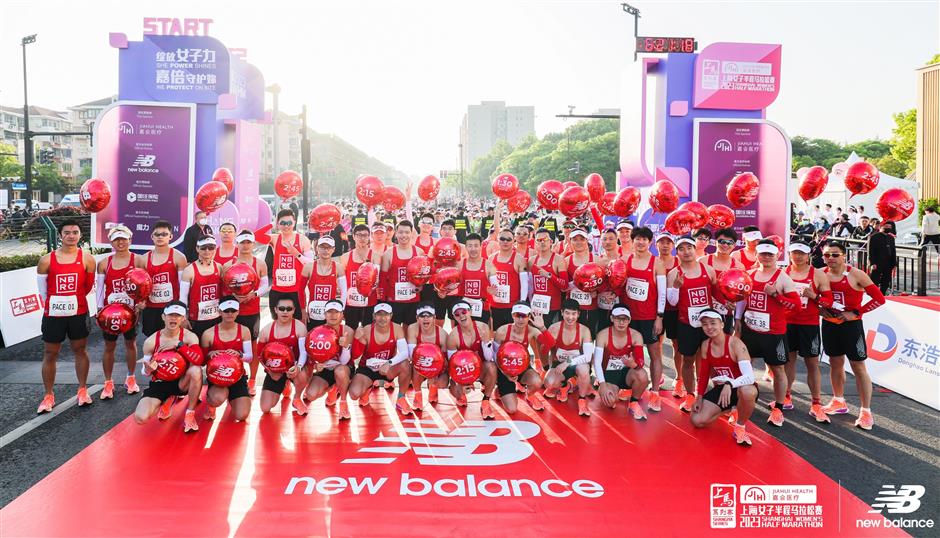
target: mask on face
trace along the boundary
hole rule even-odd
[[[201,226],[205,226],[207,223],[207,218],[202,218],[197,221],[197,223]]]

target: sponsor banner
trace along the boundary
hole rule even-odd
[[[94,176],[105,180],[111,188],[111,203],[102,211],[92,215],[92,244],[96,247],[110,246],[106,231],[117,223],[124,224],[134,233],[131,248],[153,249],[150,233],[151,226],[158,220],[167,220],[174,226],[173,246],[182,241],[182,233],[192,222],[192,200],[194,189],[194,155],[196,108],[194,104],[120,101],[103,110],[95,125],[95,148],[96,152]]]
[[[778,44],[763,44],[718,42],[707,46],[696,56],[694,78],[694,108],[737,110],[763,110],[777,98],[780,88],[782,46]]]
[[[864,315],[863,322],[868,353],[867,368],[873,383],[882,386],[940,411],[940,393],[937,389],[940,384],[940,339],[936,328],[940,325],[940,312],[890,300],[886,304]],[[850,362],[845,360],[845,370],[851,374]],[[829,357],[823,353],[822,359],[828,363]]]
[[[214,38],[206,36],[145,35],[141,42],[130,42],[120,50],[119,59],[120,68],[119,85],[119,95],[123,96],[142,92],[154,101],[173,102],[190,102],[208,104],[217,103],[219,95],[229,91],[230,63],[229,51],[221,42]]]

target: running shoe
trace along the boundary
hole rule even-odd
[[[769,367],[765,370],[763,377],[763,381],[768,382],[773,382],[774,377],[773,372]]]
[[[481,415],[484,420],[489,419],[494,419],[495,417],[489,399],[485,399],[481,401]]]
[[[682,402],[679,407],[680,411],[685,411],[683,412],[691,413],[696,400],[695,396],[690,394],[686,394]]]
[[[157,416],[158,420],[166,420],[170,418],[172,414],[172,407],[176,402],[176,396],[171,396],[162,403],[160,407]]]
[[[184,433],[188,433],[191,431],[198,431],[199,428],[196,419],[194,410],[187,410],[184,416]]]
[[[339,406],[338,417],[339,420],[350,420],[350,414],[347,402],[344,400],[339,402]]]
[[[632,389],[620,389],[618,393],[618,399],[621,401],[628,401],[632,395]]]
[[[100,399],[103,400],[109,399],[113,399],[114,395],[114,384],[113,380],[105,380],[104,387],[100,395]]]
[[[647,416],[644,412],[638,401],[631,401],[628,407],[628,410],[635,420],[646,420]]]
[[[813,417],[817,422],[822,423],[830,423],[831,421],[826,413],[825,413],[821,404],[816,403],[812,405],[809,411],[809,415]]]
[[[438,401],[438,387],[432,384],[428,389],[428,404],[436,404]]]
[[[583,398],[579,398],[578,403],[578,414],[581,416],[591,416],[591,412],[588,406],[587,400]]]
[[[126,377],[124,385],[126,388],[127,394],[134,394],[140,392],[140,389],[137,383],[134,375],[130,375]]]
[[[328,391],[326,396],[325,403],[326,407],[332,407],[336,402],[338,398],[338,387],[334,384]]]
[[[540,411],[544,410],[545,404],[546,403],[542,395],[537,392],[527,396],[527,400],[530,406],[533,410]]]
[[[255,380],[254,378],[248,380],[247,385],[248,383],[248,392],[251,397],[256,396]]]
[[[647,407],[650,412],[661,412],[661,400],[660,395],[656,392],[649,392],[648,405]]]
[[[46,394],[37,409],[37,414],[40,414],[52,411],[55,404],[55,398],[53,394]]]
[[[424,404],[423,397],[423,393],[419,388],[414,394],[412,407],[414,411],[422,411]]]
[[[839,399],[833,398],[828,404],[822,407],[822,411],[827,415],[838,414],[845,414],[849,412],[849,410],[844,399]]]
[[[683,381],[681,378],[677,378],[675,382],[674,387],[672,394],[674,398],[681,399],[686,397],[686,391],[684,387]]]
[[[414,411],[404,395],[398,398],[396,405],[396,409],[404,416],[411,415]]]
[[[778,427],[782,427],[784,423],[785,419],[782,410],[776,407],[771,410],[770,415],[767,422],[773,425]]]
[[[525,393],[525,388],[519,381],[515,381],[515,390],[516,392],[521,394]]]
[[[87,387],[79,387],[77,391],[77,399],[79,407],[92,404],[93,402],[92,398],[88,394]]]
[[[289,380],[285,385],[284,390],[283,388],[282,394],[285,398],[290,399],[292,395],[292,384]]]
[[[658,387],[661,388],[665,383],[665,376],[661,374],[659,381]]]
[[[546,398],[556,398],[559,392],[559,388],[546,388],[543,392],[543,396]]]
[[[794,407],[792,399],[792,396],[788,393],[787,393],[784,400],[783,405],[783,409],[786,410],[792,410]]]
[[[865,430],[871,430],[874,423],[873,415],[870,411],[866,410],[861,410],[858,418],[855,422],[855,426],[861,428]]]
[[[305,416],[307,413],[307,406],[303,400],[303,399],[298,397],[292,400],[292,404],[298,416]]]
[[[738,421],[738,413],[736,409],[732,409],[729,415],[727,420],[730,425],[734,426]]]
[[[208,421],[211,421],[215,419],[216,415],[216,408],[211,406],[207,406],[206,411],[204,415],[204,419]]]
[[[570,392],[571,387],[566,381],[559,390],[558,397],[557,395],[557,400],[562,403],[567,402],[568,398],[569,390]]]
[[[360,396],[359,401],[359,406],[364,407],[370,405],[370,401],[371,395],[373,388],[369,386],[364,393]]]
[[[736,441],[738,445],[747,446],[752,446],[752,442],[744,426],[742,425],[734,424],[732,432],[733,433],[733,437]]]

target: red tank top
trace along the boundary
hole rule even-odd
[[[851,267],[847,265],[842,278],[838,281],[834,281],[830,279],[830,285],[833,295],[833,299],[834,303],[841,303],[844,307],[844,311],[854,311],[861,319],[861,314],[860,310],[864,293],[863,291],[854,289],[848,281],[848,277]],[[828,277],[829,273],[829,269],[827,266],[824,270]]]
[[[231,255],[227,256],[224,256],[221,254],[222,250],[221,246],[215,250],[214,260],[221,265],[223,265],[235,259],[238,255],[238,251],[237,247],[233,247],[233,251]]]
[[[738,252],[740,252],[740,260],[743,266],[745,271],[752,269],[757,262],[756,257],[754,260],[750,260],[747,258],[746,251],[742,249]]]
[[[486,260],[481,260],[479,269],[469,269],[467,266],[467,259],[464,259],[462,265],[460,286],[458,290],[458,295],[465,298],[478,300],[482,300],[482,307],[483,311],[489,311],[489,302],[487,299],[486,289],[488,285],[488,281],[486,273]]]
[[[623,298],[630,311],[631,318],[637,320],[655,320],[657,313],[657,296],[658,290],[655,279],[654,269],[656,259],[652,255],[645,269],[637,269],[633,267],[634,254],[630,254],[626,260],[627,268],[627,283],[623,290],[620,290]]]
[[[422,237],[419,235],[415,242],[416,246],[424,251],[425,254],[428,255],[435,242],[434,239],[429,237],[427,242],[422,243]]]
[[[496,270],[497,283],[496,287],[497,293],[491,297],[491,304],[493,308],[511,308],[511,306],[520,300],[520,289],[519,274],[514,265],[517,253],[514,249],[509,260],[505,262],[499,261],[499,253],[496,253],[491,261]]]
[[[576,324],[575,340],[571,343],[565,343],[563,339],[564,329],[564,321],[559,326],[558,333],[555,339],[556,362],[562,362],[571,359],[580,355],[581,353],[580,323]]]
[[[514,251],[519,254],[523,256],[527,260],[530,256],[530,250],[531,246],[530,244],[526,244],[525,250],[523,253],[519,253],[518,248],[518,244],[514,243]]]
[[[672,257],[672,263],[670,267],[666,267],[665,270],[668,276],[668,272],[675,268],[679,267],[678,258],[676,257]],[[665,307],[665,311],[677,311],[679,306],[675,305],[671,305],[667,300]]]
[[[282,243],[282,236],[278,235],[275,242],[272,267],[274,274],[272,280],[272,290],[282,292],[294,292],[298,291],[300,276],[303,267],[303,263],[293,255],[289,253]],[[299,234],[295,233],[293,245],[299,252],[300,249],[300,239]]]
[[[389,267],[390,278],[389,279],[389,287],[386,291],[386,297],[394,302],[403,303],[411,303],[418,302],[419,298],[416,287],[407,279],[407,266],[410,259],[418,255],[417,247],[412,245],[411,250],[412,252],[409,258],[403,259],[398,257],[398,247],[392,247],[392,255]]]
[[[791,269],[792,266],[787,267],[786,272],[793,280],[801,299],[801,307],[787,311],[787,323],[795,325],[805,325],[818,326],[820,322],[819,319],[820,314],[817,300],[811,300],[801,294],[802,289],[807,288],[811,289],[814,293],[818,293],[814,280],[814,274],[815,268],[810,265],[809,270],[805,278],[797,280],[792,278]]]
[[[160,348],[160,341],[162,329],[155,332],[154,350],[155,354]],[[184,330],[180,329],[179,334],[179,342],[182,343],[184,338]],[[151,382],[162,382],[155,377],[155,371],[151,376]]]
[[[240,304],[239,315],[242,316],[256,315],[260,313],[260,297],[257,296]],[[257,259],[253,255],[251,263],[252,268],[257,272]]]
[[[547,264],[541,265],[534,263],[534,269],[532,273],[534,294],[547,296],[549,299],[549,310],[556,310],[560,309],[562,290],[553,282],[553,277],[557,278],[559,276],[554,269],[554,261],[556,254],[553,252],[550,257]],[[543,276],[538,272],[543,269],[552,274],[550,277]],[[533,303],[538,301],[533,295]]]
[[[346,265],[346,276],[348,285],[347,306],[359,307],[368,306],[374,306],[377,302],[375,289],[366,297],[361,294],[358,289],[354,289],[357,281],[357,272],[360,266],[367,262],[356,262],[354,259],[354,252],[351,252]],[[366,260],[371,263],[373,253],[370,247],[366,255]]]
[[[618,348],[614,346],[612,330],[608,332],[608,342],[604,350],[604,354],[602,362],[602,367],[604,371],[608,370],[608,365],[610,360],[620,361],[614,363],[615,367],[611,370],[621,370],[625,368],[625,362],[632,358],[634,345],[632,339],[632,334],[629,327],[626,332],[627,336],[626,344],[622,347]]]
[[[470,350],[477,353],[478,357],[483,358],[482,340],[476,323],[474,320],[473,326],[475,337],[474,342],[468,344],[464,341],[463,332],[458,326],[457,330],[459,343],[458,350]]]
[[[146,269],[152,280],[152,286],[151,293],[147,301],[147,307],[157,307],[161,308],[173,301],[179,299],[179,273],[174,261],[175,253],[174,249],[170,248],[166,261],[158,265],[153,264],[152,260],[153,254],[153,250],[147,254]]]
[[[219,300],[220,276],[219,265],[213,262],[213,271],[208,275],[202,275],[197,266],[197,262],[192,262],[192,267],[194,275],[188,294],[189,319],[202,321],[215,319],[220,316],[218,306]]]
[[[752,269],[749,273],[753,281],[753,289],[748,298],[743,320],[744,325],[756,332],[768,334],[786,334],[787,316],[786,309],[778,302],[766,294],[763,290],[766,284],[774,285],[781,272],[781,268],[776,270],[769,281],[758,280],[757,275],[760,269]]]
[[[716,357],[712,354],[710,341],[706,347],[706,353],[702,356],[699,372],[707,372],[707,375],[700,375],[697,381],[697,391],[699,395],[704,394],[705,390],[710,379],[719,376],[725,376],[734,380],[742,375],[737,362],[731,356],[729,344],[731,337],[726,335],[723,347],[722,355]]]
[[[370,325],[370,336],[363,357],[366,359],[372,358],[383,359],[392,359],[397,353],[396,341],[394,337],[394,329],[390,324],[389,329],[389,334],[387,340],[380,344],[375,340],[375,324]]]
[[[133,307],[134,302],[127,296],[125,288],[125,280],[126,275],[135,265],[135,254],[130,252],[130,259],[128,263],[125,267],[119,269],[115,269],[112,264],[113,260],[113,255],[108,257],[105,273],[105,304],[110,304],[116,302],[120,302]]]
[[[523,335],[521,340],[513,340],[512,337],[513,333],[512,328],[512,324],[509,324],[507,331],[507,339],[510,341],[516,342],[524,345],[528,347],[530,342],[529,341],[529,337],[528,324],[525,325]]]
[[[703,310],[710,307],[712,302],[711,291],[711,282],[703,263],[699,262],[700,270],[700,276],[693,278],[687,277],[679,266],[678,271],[683,274],[683,282],[680,288],[680,296],[677,304],[679,321],[699,328],[698,314]]]
[[[568,292],[569,298],[577,300],[583,310],[594,310],[598,308],[597,296],[597,292],[588,293],[574,288]],[[581,265],[575,265],[574,258],[573,253],[567,257],[567,271],[569,278],[573,277],[575,270]],[[588,262],[594,262],[593,253],[589,252]],[[587,302],[590,297],[590,303]]]
[[[317,268],[319,260],[314,263],[311,274],[308,280],[307,289],[310,302],[324,302],[336,299],[338,295],[338,285],[336,265],[335,261],[330,260],[330,272],[326,275],[321,275]]]
[[[47,296],[45,306],[45,315],[53,317],[64,317],[84,314],[88,312],[85,282],[88,276],[84,265],[83,252],[80,248],[73,263],[59,263],[55,250],[51,254],[47,282]]]
[[[219,329],[220,325],[216,324],[213,328],[213,340],[208,350],[209,351],[216,351],[229,350],[234,351],[241,355],[243,349],[242,342],[240,335],[241,325],[236,325],[237,329],[237,334],[235,339],[227,341],[222,340]]]
[[[288,346],[292,351],[294,359],[298,360],[300,356],[298,337],[296,335],[296,320],[291,319],[291,326],[289,335],[284,337],[278,338],[275,335],[275,331],[276,323],[272,323],[269,330],[268,338],[268,342],[277,342]]]
[[[435,333],[435,338],[434,343],[437,347],[442,348],[441,333],[442,329],[436,325],[434,325]],[[431,342],[427,342],[424,340],[424,336],[421,332],[419,327],[417,336],[418,340],[418,343],[433,343]]]

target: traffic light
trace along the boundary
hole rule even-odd
[[[38,156],[38,163],[41,165],[48,165],[53,164],[54,160],[54,151],[52,148],[44,147],[39,149]]]

